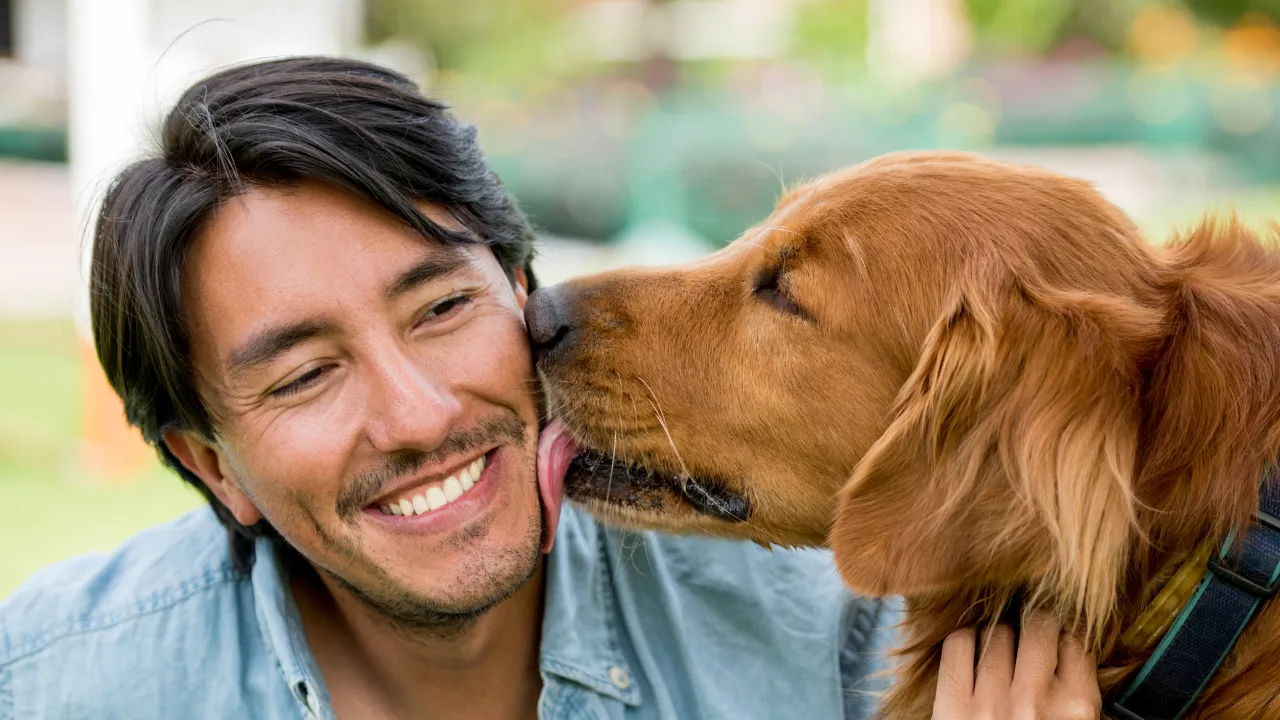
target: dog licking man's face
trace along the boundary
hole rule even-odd
[[[533,294],[526,313],[554,425],[543,435],[566,436],[555,461],[566,468],[565,493],[604,519],[629,526],[716,534],[784,545],[823,545],[834,515],[834,497],[857,462],[882,431],[896,393],[910,373],[914,358],[908,348],[928,328],[929,310],[903,311],[899,294],[920,292],[930,281],[911,270],[933,248],[904,246],[899,238],[857,234],[857,173],[836,174],[789,192],[769,218],[724,249],[700,261],[680,267],[626,269],[577,279]],[[893,317],[888,328],[876,327],[880,316]],[[876,244],[896,246],[895,253],[874,250]]]
[[[1236,527],[1257,508],[1257,488],[1280,437],[1276,415],[1280,259],[1239,222],[1207,222],[1162,247],[1148,245],[1130,218],[1081,180],[959,153],[897,153],[819,179],[787,194],[768,218],[719,253],[684,267],[607,272],[533,294],[525,312],[554,421],[543,437],[545,463],[565,478],[565,494],[610,522],[636,527],[717,534],[785,545],[827,545],[846,584],[858,594],[908,597],[906,666],[882,707],[892,717],[930,717],[941,643],[955,628],[997,621],[1013,597],[1028,597],[1089,638],[1096,657],[1105,662],[1122,630],[1150,601],[1146,590],[1166,561]],[[1272,633],[1262,629],[1243,642],[1238,668],[1262,667]],[[1211,707],[1235,707],[1241,688],[1230,678],[1208,691]],[[1251,691],[1263,704],[1271,693],[1270,676],[1260,675]],[[1124,675],[1112,669],[1104,690]]]
[[[1130,220],[1082,181],[962,154],[900,153],[829,175],[790,191],[767,219],[718,253],[680,267],[625,269],[583,278],[533,294],[525,311],[552,416],[553,466],[565,469],[565,492],[605,520],[635,527],[715,534],[783,545],[830,545],[854,589],[881,594],[935,592],[972,580],[963,574],[984,566],[1004,578],[1038,572],[1023,561],[1055,542],[1054,527],[1030,515],[1015,538],[986,538],[974,528],[1003,528],[1021,504],[1011,492],[1019,483],[993,463],[999,438],[981,423],[1016,416],[1028,421],[1004,436],[1009,442],[1038,417],[1092,417],[1103,404],[1086,402],[1089,391],[1118,400],[1151,339],[1118,321],[1159,325],[1149,259]],[[1049,367],[1089,334],[1113,355],[1094,353],[1088,372],[1059,368],[1022,394],[1024,367]],[[1108,306],[1070,306],[1093,295],[1114,300],[1119,315],[1107,318]],[[1027,294],[1028,289],[1060,294],[1053,308]],[[1088,405],[1055,408],[1055,397]],[[981,486],[963,486],[961,476],[983,478]],[[938,547],[928,558],[907,548]],[[1098,424],[1123,421],[1118,411]]]

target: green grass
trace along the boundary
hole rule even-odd
[[[77,466],[76,439],[79,427],[79,378],[73,330],[69,322],[0,322],[0,600],[37,569],[52,562],[94,550],[109,550],[138,530],[172,518],[203,502],[199,495],[154,463],[131,482],[108,484],[90,481]]]

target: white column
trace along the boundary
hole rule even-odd
[[[354,52],[361,37],[361,0],[67,0],[69,102],[70,178],[82,257],[74,315],[82,339],[84,416],[82,463],[90,478],[126,480],[136,476],[148,452],[124,422],[122,408],[102,376],[91,349],[87,288],[93,218],[108,183],[119,170],[154,145],[157,126],[165,110],[190,83],[221,67],[251,60],[290,54],[344,54]]]
[[[70,176],[87,259],[92,213],[112,175],[153,143],[155,127],[168,106],[184,88],[202,76],[230,64],[287,54],[345,54],[355,52],[361,39],[361,0],[134,0],[68,0]],[[87,295],[81,291],[77,306],[77,322],[87,330]]]
[[[91,214],[111,173],[139,152],[143,140],[138,116],[150,52],[150,0],[68,0],[68,86],[69,172],[78,228],[82,231],[82,278],[86,279]],[[75,316],[78,328],[88,338],[87,294],[82,287],[77,294]]]

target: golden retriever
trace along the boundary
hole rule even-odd
[[[705,260],[679,267],[618,270],[539,290],[529,301],[527,316],[566,472],[564,493],[607,521],[633,527],[708,533],[785,546],[829,546],[845,582],[858,593],[906,597],[904,663],[882,709],[889,718],[928,718],[941,643],[957,627],[996,620],[1013,599],[1052,610],[1096,652],[1103,693],[1129,677],[1150,654],[1150,645],[1121,639],[1176,568],[1207,539],[1217,539],[1250,519],[1264,471],[1280,450],[1280,254],[1235,220],[1210,221],[1160,247],[1145,243],[1131,220],[1082,181],[965,153],[890,154],[790,190],[764,222]],[[1257,616],[1188,717],[1280,718],[1280,602],[1271,602]]]

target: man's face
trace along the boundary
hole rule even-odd
[[[538,410],[523,318],[524,288],[511,286],[491,250],[480,244],[456,246],[421,239],[391,217],[345,193],[314,183],[283,190],[254,189],[222,206],[190,250],[184,270],[184,301],[199,391],[214,413],[218,439],[203,444],[188,435],[166,437],[180,459],[209,483],[243,524],[264,517],[318,569],[383,611],[408,622],[420,616],[464,614],[483,609],[519,587],[537,567],[541,523],[535,472]],[[423,211],[442,225],[463,230],[442,208],[424,204]]]

